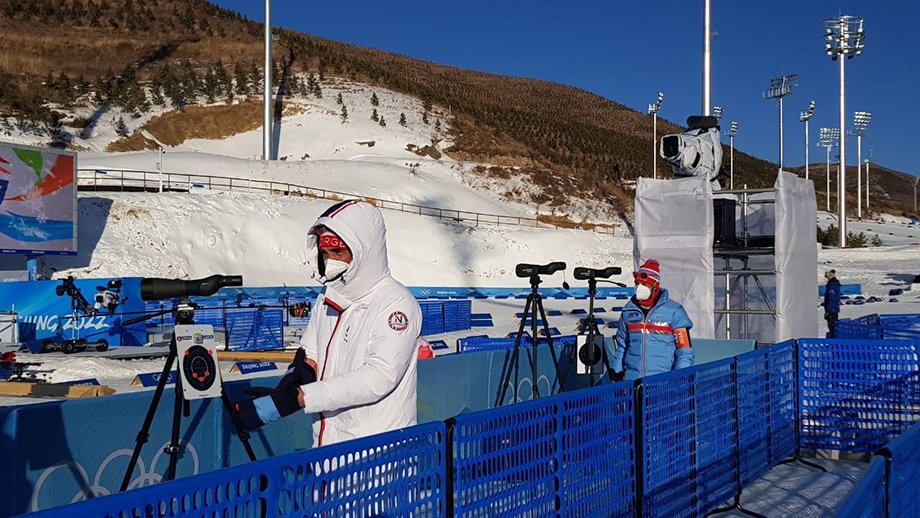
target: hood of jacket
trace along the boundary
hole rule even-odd
[[[363,201],[352,200],[335,204],[324,212],[310,228],[307,243],[307,257],[315,278],[326,285],[325,297],[344,309],[370,292],[372,288],[390,275],[388,264],[386,242],[386,229],[382,214],[377,208]],[[341,276],[333,281],[325,282],[324,271],[324,262],[319,250],[315,230],[319,226],[324,226],[339,236],[350,249],[353,259],[347,271]]]

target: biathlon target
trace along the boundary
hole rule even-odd
[[[222,388],[219,367],[217,361],[217,351],[213,328],[209,325],[177,325],[175,329],[179,368],[182,381],[183,394],[186,400],[220,397]]]

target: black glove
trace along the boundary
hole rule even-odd
[[[236,417],[239,423],[243,428],[252,430],[296,412],[301,408],[298,400],[299,386],[314,382],[316,378],[314,369],[305,362],[305,352],[301,347],[295,354],[294,360],[275,388],[255,387],[245,390],[248,394],[256,397],[235,403]]]
[[[623,381],[625,378],[625,368],[623,371],[619,372],[613,371],[612,376],[613,381],[618,382]]]
[[[827,312],[825,312],[824,315],[824,319],[826,320],[830,320],[831,318],[831,314]]]

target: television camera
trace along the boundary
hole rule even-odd
[[[97,286],[96,288],[98,293],[95,295],[93,308],[95,312],[99,312],[104,309],[108,310],[108,314],[114,314],[116,309],[121,301],[121,295],[122,281],[119,279],[113,279],[108,282],[106,286]]]
[[[709,116],[691,116],[687,118],[688,130],[683,133],[666,135],[661,138],[660,156],[671,164],[674,177],[682,177],[703,176],[712,181],[716,180],[721,171],[723,154],[720,138],[720,130],[717,117]]]

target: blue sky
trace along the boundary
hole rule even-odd
[[[660,115],[679,124],[701,110],[702,0],[586,1],[564,3],[557,1],[512,2],[469,0],[462,2],[317,2],[298,0],[273,0],[273,24],[336,40],[386,50],[443,64],[501,74],[545,79],[582,88],[644,112],[659,90],[666,94]],[[874,119],[862,147],[875,149],[874,162],[920,176],[920,131],[920,40],[908,32],[920,17],[920,2],[913,0],[831,1],[819,0],[712,0],[712,26],[718,35],[713,41],[713,104],[725,107],[723,126],[736,119],[740,125],[735,148],[762,158],[778,162],[778,109],[775,102],[761,99],[772,77],[798,72],[800,85],[785,101],[785,165],[794,167],[804,163],[804,129],[797,116],[813,98],[818,105],[810,125],[811,163],[823,162],[825,150],[816,147],[818,127],[838,125],[838,65],[824,54],[822,19],[845,14],[865,17],[866,45],[863,54],[847,62],[847,126],[852,129],[852,111],[871,111]],[[212,0],[217,4],[240,12],[254,20],[262,22],[264,3],[255,0]],[[847,146],[848,163],[856,164],[855,138]]]

